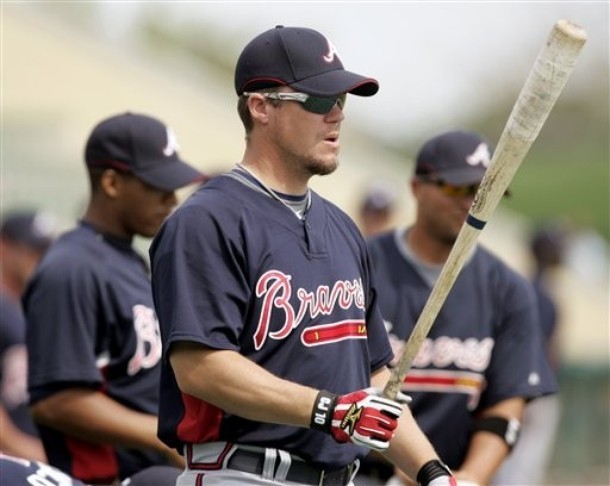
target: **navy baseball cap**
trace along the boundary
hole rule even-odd
[[[279,25],[255,37],[247,44],[238,58],[235,73],[235,89],[239,96],[245,91],[253,91],[276,86],[289,86],[298,91],[315,96],[331,97],[346,93],[362,96],[372,96],[378,91],[379,85],[376,80],[345,70],[333,44],[320,33],[309,28],[287,27]]]
[[[158,189],[172,191],[192,183],[205,180],[205,176],[180,158],[178,154],[179,147],[173,131],[159,120],[146,115],[128,112],[105,119],[94,127],[87,141],[85,149],[85,161],[89,167],[106,167],[131,172],[139,179]]]
[[[421,148],[416,156],[415,172],[416,176],[433,176],[450,185],[460,186],[480,183],[491,161],[491,150],[487,142],[479,135],[473,132],[457,130],[440,134],[428,140]]]
[[[3,216],[0,231],[0,237],[13,243],[20,244],[41,252],[46,250],[51,244],[57,233],[57,220],[54,215],[49,212],[45,211],[22,210],[18,211],[14,210],[7,213]]]

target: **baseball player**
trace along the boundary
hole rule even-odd
[[[477,484],[488,484],[494,472],[515,444],[524,405],[527,400],[556,391],[556,384],[543,348],[533,290],[530,284],[483,247],[478,245],[461,271],[405,380],[405,390],[414,397],[411,408],[419,425],[460,481],[467,480]],[[463,224],[479,184],[490,161],[490,147],[478,134],[465,131],[451,131],[436,136],[426,142],[418,153],[411,188],[417,205],[415,221],[408,229],[399,228],[371,238],[368,242],[379,298],[379,305],[397,355],[410,334]]]
[[[495,475],[492,484],[500,486],[504,484],[539,484],[544,482],[553,451],[561,415],[561,398],[559,394],[553,394],[534,400],[526,405],[523,416],[523,424],[519,442]],[[530,240],[530,250],[534,265],[534,273],[531,279],[537,299],[540,327],[543,333],[545,346],[551,364],[556,375],[559,369],[559,359],[557,345],[557,328],[559,321],[559,309],[548,288],[550,275],[554,269],[561,265],[567,242],[567,230],[561,226],[553,224],[536,229]]]
[[[86,142],[85,159],[91,187],[90,201],[77,227],[59,237],[45,255],[28,286],[23,300],[28,324],[26,333],[29,359],[28,382],[33,416],[38,425],[50,464],[89,484],[106,484],[127,477],[150,465],[182,462],[180,458],[156,437],[161,347],[157,319],[154,311],[147,262],[131,246],[134,235],[152,237],[177,203],[175,190],[202,178],[201,174],[178,157],[176,137],[160,120],[142,114],[124,113],[107,118],[95,126]]]
[[[46,461],[44,450],[28,409],[27,378],[27,352],[25,342],[26,324],[20,300],[27,282],[43,254],[51,243],[56,229],[56,218],[48,212],[31,210],[15,210],[5,212],[0,229],[0,407],[0,451],[9,454],[33,460]]]
[[[307,187],[311,176],[330,174],[336,169],[347,93],[370,97],[378,91],[377,81],[345,70],[334,46],[321,34],[313,29],[278,26],[255,37],[243,50],[236,65],[235,80],[239,113],[247,133],[244,159],[229,173],[217,176],[196,191],[164,224],[151,246],[153,293],[160,324],[164,353],[158,433],[165,443],[185,453],[186,469],[176,483],[182,486],[240,484],[351,484],[360,458],[371,448],[381,451],[423,485],[448,485],[453,480],[401,401],[381,398],[379,390],[387,381],[392,353],[376,304],[365,244],[354,222],[346,214]]]

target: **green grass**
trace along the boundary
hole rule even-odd
[[[610,241],[610,198],[609,194],[610,172],[610,164],[607,151],[603,148],[585,153],[570,149],[553,153],[531,150],[511,183],[512,197],[501,202],[504,206],[527,216],[537,223],[552,219],[562,218],[578,226],[587,226],[596,229],[606,240]]]

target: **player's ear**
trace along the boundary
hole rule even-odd
[[[120,174],[116,170],[112,169],[107,169],[103,171],[100,180],[100,186],[102,190],[108,197],[112,198],[116,198],[119,194],[120,190],[119,187],[121,183]]]
[[[415,176],[410,179],[409,183],[408,183],[410,188],[413,195],[416,196],[422,184],[421,180],[417,177]]]
[[[273,108],[272,104],[267,102],[267,101],[261,94],[254,93],[247,97],[247,105],[251,115],[252,119],[258,122],[263,123],[267,123],[269,116],[269,111]]]

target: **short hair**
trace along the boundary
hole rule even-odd
[[[245,130],[247,136],[252,130],[253,126],[253,121],[247,104],[248,96],[240,95],[238,99],[237,110]],[[271,87],[259,90],[255,92],[264,93],[279,92],[281,87]],[[273,106],[278,106],[281,101],[277,100],[267,99]]]
[[[90,186],[92,194],[98,192],[101,186],[101,182],[102,176],[106,168],[102,167],[91,167],[87,167],[87,172]]]

